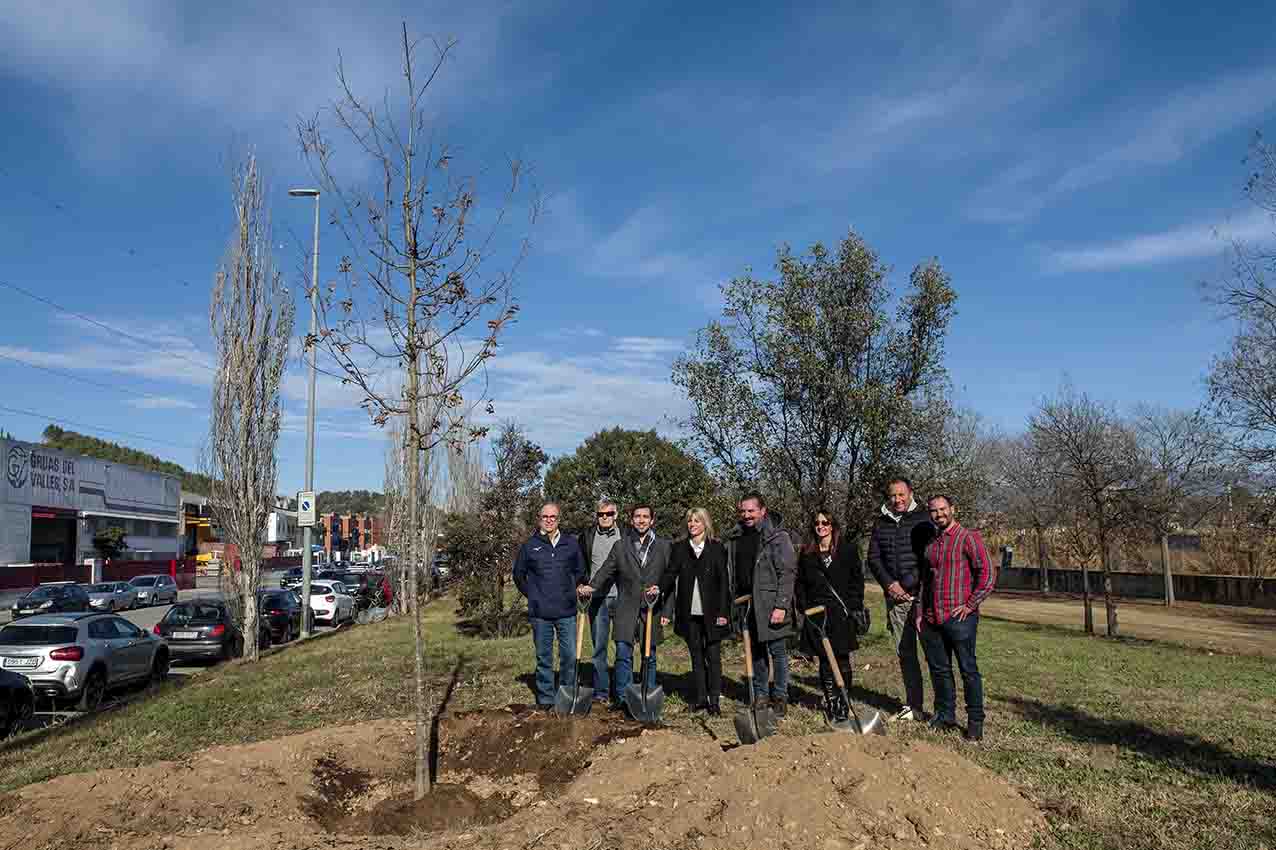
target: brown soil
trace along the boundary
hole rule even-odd
[[[62,777],[7,794],[0,805],[0,847],[136,850],[399,848],[594,848],[810,848],[828,850],[915,848],[926,845],[959,848],[1020,848],[1045,825],[1041,813],[1011,786],[952,751],[922,742],[836,734],[771,737],[752,747],[726,748],[709,738],[661,730],[643,730],[605,713],[569,721],[520,709],[450,716],[440,726],[439,784],[419,805],[412,802],[412,726],[401,720],[322,730],[258,744],[207,750],[182,761]]]

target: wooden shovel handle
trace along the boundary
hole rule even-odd
[[[751,594],[739,597],[734,600],[734,604],[739,605],[748,603],[751,599]]]
[[[743,631],[744,655],[745,667],[746,675],[751,683],[753,676],[753,667],[750,635],[747,625]]]
[[[651,651],[652,620],[653,612],[653,606],[648,605],[646,616],[646,632],[644,646],[644,659],[650,657]]]
[[[583,647],[583,638],[585,622],[584,616],[578,610],[577,617],[576,655],[579,660]]]
[[[835,657],[831,644],[827,636],[823,636],[822,641],[823,647],[835,681],[839,689],[845,691],[845,683],[838,664]]]
[[[817,614],[823,613],[825,610],[825,606],[821,605],[804,610],[804,614],[807,616],[813,616]]]

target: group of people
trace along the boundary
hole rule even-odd
[[[552,709],[555,700],[554,645],[558,648],[558,685],[573,687],[576,674],[575,626],[579,607],[588,613],[593,646],[594,699],[622,712],[624,690],[634,682],[634,647],[651,646],[645,663],[648,690],[656,687],[656,649],[669,625],[687,643],[692,669],[689,702],[693,711],[721,714],[721,642],[749,629],[755,701],[783,719],[788,706],[790,641],[818,659],[824,713],[830,722],[845,721],[851,712],[821,644],[826,636],[847,689],[853,676],[852,656],[871,619],[864,605],[865,570],[855,538],[843,534],[835,512],[819,509],[809,519],[806,542],[798,548],[759,492],[750,492],[738,501],[737,523],[719,537],[708,510],[695,506],[685,513],[686,536],[674,542],[654,533],[655,509],[645,503],[630,507],[628,528],[620,527],[619,507],[610,499],[598,503],[593,526],[578,535],[560,531],[561,509],[554,501],[540,507],[537,532],[521,547],[513,565],[513,581],[526,597],[536,652],[535,690],[538,707]],[[983,738],[983,689],[975,652],[979,605],[992,592],[997,577],[978,531],[959,525],[953,498],[939,494],[919,505],[907,478],[890,481],[868,543],[868,568],[886,595],[886,626],[894,640],[904,685],[905,704],[894,719],[926,721],[918,643],[930,669],[935,709],[929,723],[936,729],[957,729],[954,655],[963,681],[969,739]],[[819,617],[804,617],[803,611],[822,606]],[[653,635],[644,640],[649,608]],[[609,647],[614,644],[614,669],[609,663]]]

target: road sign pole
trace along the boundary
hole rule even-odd
[[[308,637],[310,633],[310,592],[313,558],[312,544],[316,513],[315,493],[309,489],[299,493],[297,498],[298,516],[298,524],[303,527],[303,555],[302,598],[302,635]],[[307,481],[308,486],[312,485],[311,477],[308,470]]]

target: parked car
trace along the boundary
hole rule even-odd
[[[303,567],[294,567],[285,571],[279,582],[280,588],[289,590],[298,588],[303,584]],[[315,574],[312,571],[312,581]]]
[[[129,583],[134,589],[136,594],[136,604],[140,606],[168,604],[176,603],[178,595],[178,588],[172,576],[166,574],[139,575],[131,579]]]
[[[273,643],[287,643],[302,632],[301,623],[302,605],[299,597],[294,591],[268,590],[260,593],[258,597],[258,608],[261,619],[268,624]],[[313,625],[314,615],[312,610],[311,615],[311,625]]]
[[[226,604],[220,600],[195,600],[176,603],[154,627],[153,632],[167,642],[173,659],[193,658],[230,659],[243,654],[243,635]],[[258,649],[268,649],[271,644],[270,628],[264,619],[259,618]]]
[[[23,731],[34,713],[35,694],[30,682],[25,676],[8,670],[0,669],[0,739],[6,739]]]
[[[85,586],[89,598],[91,610],[103,610],[111,612],[133,608],[136,602],[136,589],[127,582],[105,582]]]
[[[89,597],[84,588],[72,582],[43,583],[13,603],[10,614],[13,620],[41,614],[80,612],[86,612],[91,610]]]
[[[311,587],[310,607],[316,621],[325,621],[334,627],[345,621],[355,619],[355,598],[341,582],[328,581],[326,582],[312,582]]]
[[[36,694],[52,700],[55,704],[71,702],[81,711],[94,711],[109,691],[125,684],[151,679],[162,680],[168,675],[170,650],[163,639],[114,614],[87,613],[36,616],[0,627],[0,669],[20,673],[30,681]]]

